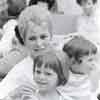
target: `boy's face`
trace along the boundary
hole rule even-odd
[[[58,82],[58,77],[57,73],[53,71],[54,70],[49,67],[45,67],[45,63],[44,65],[43,63],[41,67],[38,67],[36,64],[34,75],[34,79],[37,84],[37,85],[39,89],[39,91],[44,93],[52,91],[56,89]]]
[[[82,62],[80,64],[78,63],[73,64],[71,68],[71,69],[77,73],[86,74],[92,73],[90,72],[95,69],[95,56],[93,55],[88,55],[90,56],[85,56],[80,58],[80,59]]]
[[[49,31],[48,25],[44,22],[43,24],[39,26],[40,25],[35,25],[34,27],[33,23],[30,23],[28,29],[27,27],[27,32],[25,38],[26,36],[25,40],[25,43],[26,47],[30,50],[33,55],[39,52],[41,52],[47,49],[50,45],[51,35]]]
[[[48,9],[48,4],[45,2],[40,1],[36,4],[39,4],[37,5],[46,9]]]
[[[94,5],[93,0],[82,0],[81,4],[83,9],[84,13],[89,16],[90,15],[94,13],[95,7],[95,3]]]

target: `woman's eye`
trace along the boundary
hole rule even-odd
[[[34,37],[29,37],[29,40],[36,40],[36,37],[32,36]]]
[[[45,35],[41,35],[40,38],[43,39],[47,38],[48,36]]]

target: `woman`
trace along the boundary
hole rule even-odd
[[[20,85],[28,78],[32,81],[32,68],[33,62],[32,58],[34,58],[34,56],[39,54],[40,53],[49,50],[47,49],[52,49],[51,40],[52,42],[52,26],[50,14],[47,9],[41,8],[41,10],[39,6],[31,6],[29,7],[28,7],[23,11],[19,17],[18,22],[18,30],[22,39],[23,43],[23,51],[26,52],[27,56],[19,63],[15,66],[13,68],[8,74],[5,79],[1,82],[0,87],[0,98],[4,97],[6,95],[12,90],[16,87]]]

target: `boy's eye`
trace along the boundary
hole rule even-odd
[[[48,72],[44,73],[49,76],[50,75],[52,74]]]
[[[91,58],[87,60],[90,62],[94,60]]]
[[[40,38],[43,39],[47,38],[48,36],[45,35],[41,35]]]
[[[29,36],[29,40],[36,40],[36,37],[34,36],[30,37]]]

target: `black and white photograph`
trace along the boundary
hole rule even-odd
[[[0,100],[100,100],[100,0],[0,0]]]

